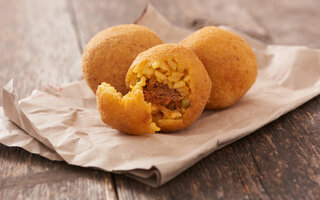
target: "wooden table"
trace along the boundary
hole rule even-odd
[[[127,177],[68,165],[64,162],[53,162],[19,148],[10,148],[0,144],[0,199],[168,199],[320,199],[320,95],[291,112],[244,138],[213,153],[170,182],[158,188],[151,188]],[[88,40],[97,32],[111,25],[133,22],[143,10],[146,4],[144,0],[133,1],[129,0],[90,1],[82,0],[67,1],[57,0],[0,0],[0,87],[13,77],[20,98],[25,97],[34,89],[42,85],[69,82],[79,79],[81,75],[80,69],[81,53]],[[153,5],[171,21],[180,26],[194,29],[211,24],[226,24],[246,32],[255,37],[268,43],[304,45],[315,48],[320,48],[320,1],[316,0],[293,1],[279,0],[260,1],[248,0],[212,0],[188,1],[152,0]]]

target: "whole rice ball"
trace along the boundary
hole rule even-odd
[[[234,104],[249,90],[256,80],[257,74],[257,63],[255,55],[248,43],[240,37],[233,33],[214,26],[209,26],[201,29],[192,34],[181,42],[180,44],[194,51],[195,53],[200,59],[208,72],[212,82],[212,87],[209,101],[206,106],[207,109],[212,109],[216,110],[225,108]]]
[[[127,93],[128,91],[125,84],[125,79],[128,69],[133,61],[139,53],[159,44],[163,43],[162,41],[153,31],[146,27],[132,24],[113,26],[102,31],[97,34],[90,40],[85,49],[82,56],[82,70],[83,76],[87,83],[94,93],[100,83],[105,82],[110,84],[123,94]]]

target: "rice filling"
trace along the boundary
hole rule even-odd
[[[176,120],[181,118],[191,103],[189,98],[190,92],[190,76],[188,71],[185,66],[181,66],[173,59],[169,59],[164,61],[147,61],[140,63],[134,67],[133,71],[136,75],[136,85],[139,85],[143,91],[144,98],[146,102],[151,103],[151,108],[153,119],[153,121],[157,121],[161,120],[172,119]]]

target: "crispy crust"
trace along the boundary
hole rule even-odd
[[[201,29],[192,34],[181,42],[180,44],[194,51],[195,53],[200,59],[208,72],[212,82],[211,94],[206,109],[216,109],[214,110],[225,108],[235,103],[248,91],[255,81],[257,76],[257,63],[255,55],[249,45],[241,38],[237,35],[228,31],[216,27],[210,26]]]
[[[201,114],[208,100],[210,94],[211,88],[211,82],[207,72],[198,57],[191,51],[187,49],[180,45],[172,44],[162,44],[149,49],[139,54],[130,67],[127,74],[126,79],[126,84],[128,88],[136,83],[136,75],[133,71],[134,66],[142,62],[149,60],[163,61],[174,58],[180,66],[185,66],[189,70],[189,74],[191,77],[190,82],[190,86],[191,92],[189,96],[190,102],[190,106],[183,115],[181,119],[177,120],[162,120],[157,123],[157,126],[161,128],[161,132],[170,132],[184,129],[196,120]],[[129,114],[135,115],[135,113],[131,113]]]
[[[100,32],[93,37],[87,45],[82,56],[82,70],[83,76],[87,83],[95,94],[98,85],[104,82],[110,83],[114,87],[123,94],[127,93],[128,91],[125,85],[125,76],[130,65],[138,54],[143,51],[158,44],[162,44],[163,43],[159,37],[151,30],[143,26],[131,24],[126,25],[120,25],[112,27]]]
[[[98,108],[102,121],[113,128],[126,133],[131,134],[140,134],[153,133],[156,131],[155,127],[151,125],[152,116],[151,115],[151,104],[144,101],[143,94],[142,90],[132,91],[123,98],[121,94],[116,92],[114,88],[108,84],[104,83],[99,85],[96,93],[97,104]]]

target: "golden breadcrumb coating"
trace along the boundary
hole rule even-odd
[[[247,42],[237,35],[231,32],[213,26],[209,26],[201,29],[192,34],[181,42],[180,44],[194,51],[204,65],[212,81],[212,86],[211,93],[208,104],[206,106],[207,109],[222,109],[234,104],[236,102],[246,93],[255,82],[257,75],[257,63],[256,58],[251,48],[247,43]]]
[[[120,25],[109,28],[100,32],[93,37],[87,45],[82,56],[82,70],[83,76],[87,83],[95,94],[98,85],[104,82],[108,83],[115,87],[121,94],[126,94],[128,91],[125,85],[125,76],[132,62],[139,53],[149,48],[162,43],[161,39],[151,30],[143,26],[131,24]]]
[[[110,84],[102,83],[98,88],[96,93],[97,99],[97,103],[99,112],[102,119],[106,124],[120,131],[131,134],[138,134],[153,133],[160,130],[155,124],[152,120],[151,111],[151,104],[144,101],[143,93],[141,87],[137,87],[132,89],[128,94],[123,97],[121,93],[117,92]]]

